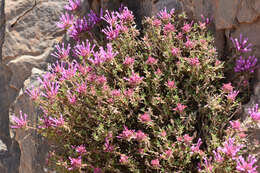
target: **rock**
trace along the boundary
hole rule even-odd
[[[6,65],[0,64],[0,117],[0,139],[1,143],[0,158],[0,172],[3,173],[18,173],[20,154],[20,150],[18,144],[13,140],[11,138],[9,130],[9,107],[15,97],[15,90],[11,88],[9,88],[9,83],[11,79],[12,75],[12,71]]]
[[[34,0],[7,0],[6,3],[6,17],[7,21],[6,34],[6,38],[3,49],[3,58],[5,63],[20,56],[25,55],[29,55],[36,56],[41,54],[47,50],[45,49],[52,46],[57,38],[63,36],[63,31],[59,30],[56,26],[56,22],[58,22],[61,14],[65,11],[63,8],[66,3],[65,1],[55,0],[45,0],[37,1],[37,5],[30,11],[25,15],[12,27],[11,26],[16,20],[18,17],[23,15],[26,11],[30,9],[33,5]]]
[[[48,152],[48,145],[44,139],[34,130],[29,130],[25,131],[19,129],[15,131],[15,139],[19,144],[21,152],[20,162],[19,173],[43,173],[46,166],[45,161],[46,156]],[[45,72],[41,70],[33,67],[30,78],[24,81],[24,87],[21,89],[19,94],[15,101],[10,108],[10,112],[12,112],[19,116],[20,110],[28,115],[28,118],[30,126],[36,128],[38,124],[40,111],[34,104],[30,98],[25,92],[26,88],[38,87],[39,85],[38,78]]]
[[[239,6],[240,0],[228,0],[230,1],[222,0],[213,0],[215,9],[215,25],[217,30],[222,29],[231,29],[235,24],[234,25],[235,21],[237,12]]]
[[[239,23],[252,23],[258,16],[254,9],[252,7],[252,3],[249,2],[251,1],[244,0],[242,1],[241,2],[241,6],[239,10],[238,11],[237,18]]]

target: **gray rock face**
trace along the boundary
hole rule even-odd
[[[60,15],[64,12],[63,8],[67,1],[53,0],[45,0],[37,1],[37,5],[30,11],[26,15],[22,15],[33,6],[35,0],[6,0],[6,21],[7,19],[6,28],[6,38],[3,49],[3,58],[5,63],[20,56],[25,55],[29,55],[36,56],[41,54],[47,50],[45,49],[52,46],[56,39],[63,36],[63,32],[56,27],[56,23],[59,21]],[[12,28],[12,26],[19,16],[23,16],[20,19]]]

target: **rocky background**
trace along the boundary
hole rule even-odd
[[[28,114],[33,126],[37,124],[39,110],[33,106],[32,102],[25,93],[25,89],[34,85],[38,85],[36,78],[45,72],[48,63],[51,61],[50,54],[53,50],[54,45],[62,39],[66,40],[62,31],[57,29],[56,24],[60,16],[64,11],[63,7],[68,2],[65,0],[6,0],[5,5],[6,27],[5,40],[2,51],[2,65],[0,62],[0,173],[35,173],[52,172],[45,168],[45,158],[48,150],[48,146],[46,142],[32,130],[28,134],[19,130],[15,131],[10,130],[9,125],[10,123],[9,116],[15,113],[18,115],[20,110]],[[230,53],[231,44],[230,37],[239,37],[240,33],[249,38],[249,40],[254,46],[253,54],[260,58],[260,0],[81,0],[84,1],[81,11],[83,15],[91,8],[97,11],[101,8],[117,9],[122,1],[126,5],[138,16],[136,20],[140,22],[142,17],[155,14],[161,9],[165,7],[168,9],[174,8],[178,11],[186,11],[189,16],[196,20],[200,19],[202,14],[206,17],[212,18],[211,30],[215,33],[217,50],[222,59],[225,59]],[[245,108],[249,105],[260,101],[260,70],[258,70],[255,75],[252,85],[254,92],[249,104],[244,106]],[[0,8],[0,60],[1,58],[1,46],[3,39],[3,10]],[[260,139],[260,131],[256,129],[254,135],[254,139]],[[4,0],[0,0],[2,5]]]

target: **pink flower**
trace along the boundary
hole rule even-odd
[[[105,37],[109,40],[113,40],[117,38],[119,34],[119,31],[117,29],[113,29],[113,27],[112,26],[108,26],[104,29],[102,29],[102,32],[107,36]]]
[[[50,81],[46,83],[45,82],[46,86],[45,84],[44,87],[46,91],[45,94],[43,91],[42,96],[43,96],[51,100],[55,98],[58,93],[60,86],[58,83],[50,82]]]
[[[129,97],[133,96],[134,92],[134,90],[132,89],[128,89],[124,91],[124,95],[128,97]]]
[[[193,139],[193,137],[191,137],[187,134],[185,134],[183,138],[185,143],[188,144],[190,144]]]
[[[77,86],[76,91],[81,94],[85,94],[87,91],[87,87],[85,82],[83,82],[80,84],[76,83]]]
[[[73,23],[74,17],[75,16],[68,14],[67,12],[60,17],[60,22],[59,22],[56,24],[58,28],[65,29],[69,29]]]
[[[85,44],[85,42],[83,42],[80,44],[78,43],[74,48],[74,53],[76,56],[83,57],[87,58],[88,57],[94,52],[95,45],[91,46],[90,42],[87,39]]]
[[[157,68],[157,71],[154,73],[157,75],[161,75],[162,74],[162,70],[161,72],[160,68]]]
[[[173,152],[170,148],[169,150],[166,150],[165,153],[167,159],[171,157]]]
[[[76,152],[80,154],[80,155],[86,153],[86,147],[85,149],[84,145],[81,145],[76,147]]]
[[[71,166],[72,167],[68,168],[68,170],[72,170],[81,168],[82,164],[82,162],[81,157],[75,158],[73,158],[69,157],[70,162]]]
[[[216,59],[215,66],[217,66],[221,64],[221,61],[217,60]]]
[[[225,93],[229,93],[233,91],[233,85],[232,87],[231,83],[226,83],[228,84],[223,84],[222,89]]]
[[[118,136],[116,137],[124,139],[128,141],[130,141],[132,139],[136,139],[136,136],[134,130],[130,130],[125,126],[124,125],[124,129],[122,133]]]
[[[134,20],[134,16],[132,11],[131,11],[126,7],[124,7],[121,13],[117,13],[119,18],[120,18],[123,23],[130,22],[132,22]]]
[[[258,112],[258,104],[256,104],[255,107],[248,109],[248,112],[253,120],[255,121],[259,121],[260,119],[260,112]]]
[[[185,33],[187,33],[191,31],[191,26],[192,24],[185,23],[183,27],[182,26],[182,31]]]
[[[128,161],[128,156],[127,156],[123,154],[120,155],[120,160],[119,160],[121,164],[127,164],[129,160]]]
[[[180,31],[176,37],[177,39],[181,40],[183,37],[183,35]]]
[[[158,60],[150,56],[149,56],[146,62],[146,64],[152,65],[157,63]]]
[[[95,168],[92,169],[94,169],[93,172],[94,173],[103,173],[101,169],[102,168],[97,168],[99,167]]]
[[[180,136],[178,136],[177,139],[178,142],[182,142],[183,138]]]
[[[169,34],[171,32],[175,32],[176,31],[174,25],[173,25],[170,23],[168,23],[168,25],[167,23],[163,29],[165,35]]]
[[[135,86],[141,83],[143,79],[143,77],[140,77],[139,74],[135,73],[132,73],[132,76],[129,78],[123,78],[128,81],[130,85]]]
[[[224,159],[219,152],[213,151],[215,160],[216,162],[221,163],[225,160]]]
[[[140,121],[144,123],[151,122],[152,121],[150,115],[147,113],[143,113],[145,114],[142,114],[139,118]]]
[[[61,113],[59,119],[54,118],[50,117],[49,116],[49,120],[51,124],[51,126],[56,127],[63,126],[65,122],[64,121],[63,116]]]
[[[192,49],[194,46],[194,44],[191,40],[187,39],[187,41],[185,43],[185,47],[189,49]]]
[[[175,88],[176,88],[175,83],[174,81],[169,81],[168,80],[167,85],[170,89]]]
[[[241,144],[242,145],[235,145],[235,139],[233,138],[229,138],[228,141],[225,141],[224,146],[225,147],[220,147],[219,146],[218,151],[220,151],[231,157],[232,157],[233,160],[237,154],[237,152],[239,152],[242,147],[245,147]]]
[[[78,10],[78,9],[80,6],[80,0],[69,0],[69,4],[65,5],[64,8],[69,11],[74,11]]]
[[[23,116],[22,111],[20,111],[20,118],[19,118],[14,115],[11,117],[11,118],[15,125],[11,126],[11,128],[17,128],[15,129],[20,128],[26,128],[27,124],[27,119],[28,115],[24,113],[24,114]]]
[[[126,57],[123,63],[125,65],[130,66],[134,64],[135,60],[135,59],[130,57]]]
[[[159,160],[157,159],[153,159],[155,160],[151,160],[151,165],[155,168],[159,168],[160,166]]]
[[[106,9],[106,13],[103,18],[102,16],[101,19],[102,19],[108,23],[112,28],[113,25],[114,27],[118,19],[118,16],[114,13],[116,12],[111,12],[111,13],[107,10]]]
[[[70,104],[72,104],[72,105],[76,103],[76,96],[74,93],[73,96],[69,90],[67,92],[67,98]]]
[[[240,157],[236,160],[237,162],[237,164],[236,169],[241,172],[248,173],[257,173],[257,172],[256,168],[259,166],[254,166],[254,165],[257,161],[255,157],[251,155],[249,155],[248,160],[248,162],[246,162],[244,158],[242,156],[238,156]]]
[[[200,137],[195,145],[193,144],[191,148],[193,154],[194,153],[199,153],[200,151],[200,149],[199,149],[202,143],[201,139]]]
[[[229,122],[231,125],[232,129],[236,130],[241,131],[240,123],[239,120],[235,120],[237,121],[229,121]]]
[[[140,130],[139,129],[136,133],[136,140],[140,142],[147,140],[147,135]]]
[[[117,97],[121,95],[121,91],[119,90],[115,90],[117,89],[113,90],[112,89],[111,94],[112,96]]]
[[[195,66],[199,66],[200,64],[199,59],[195,57],[196,58],[186,58],[187,62],[188,61],[190,65]]]
[[[211,161],[212,159],[211,157],[208,161],[207,158],[204,157],[203,159],[204,161],[204,165],[207,173],[208,172],[212,172],[213,168]]]
[[[31,89],[26,89],[26,93],[29,95],[32,100],[34,100],[38,99],[38,98],[40,94],[40,89],[38,88],[33,88]]]
[[[227,99],[230,101],[235,101],[237,94],[238,96],[239,91],[233,91],[231,92],[227,95]]]
[[[166,137],[167,135],[166,131],[164,129],[161,133],[162,138],[163,137]]]
[[[158,15],[159,18],[165,21],[168,21],[171,17],[171,16],[167,11],[165,7],[164,9],[159,12]]]
[[[182,113],[183,111],[187,106],[183,105],[182,104],[178,103],[176,108],[172,109],[175,111]]]
[[[107,81],[106,77],[104,76],[99,76],[99,78],[98,76],[96,80],[97,84],[102,85],[104,85]]]
[[[61,45],[56,45],[55,47],[57,51],[57,52],[52,53],[51,55],[59,59],[67,59],[69,56],[70,50],[71,48],[69,43],[67,46],[67,47],[66,49],[64,43],[62,43],[62,47],[59,46]]]
[[[159,19],[155,19],[152,21],[152,25],[156,27],[162,26],[161,25],[161,21]]]
[[[171,53],[172,51],[173,56],[176,56],[180,54],[180,52],[179,48],[172,48]]]

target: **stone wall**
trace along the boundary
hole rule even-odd
[[[35,79],[44,72],[55,43],[59,42],[63,38],[64,32],[57,29],[55,24],[59,19],[60,14],[64,12],[63,8],[67,0],[36,0],[37,4],[33,9],[34,0],[6,0],[6,35],[3,50],[3,62],[0,66],[0,169],[0,173],[39,173],[44,172],[44,157],[47,152],[47,145],[44,140],[33,131],[27,134],[19,130],[10,132],[9,127],[9,115],[13,113],[19,113],[20,109],[26,112],[34,126],[38,122],[37,114],[38,110],[33,105],[29,98],[24,93],[25,87],[30,87],[32,83],[38,84]],[[196,20],[200,19],[201,14],[207,17],[212,17],[213,21],[211,27],[215,34],[216,40],[216,45],[220,55],[223,59],[230,55],[230,49],[232,45],[230,41],[230,37],[238,37],[241,33],[246,37],[248,37],[250,42],[255,45],[253,53],[260,58],[260,0],[84,0],[81,13],[84,14],[92,7],[96,12],[101,8],[117,9],[122,1],[126,5],[138,16],[137,21],[140,22],[142,16],[157,14],[156,13],[166,6],[169,9],[174,8],[178,11],[186,11],[189,16]],[[254,92],[250,104],[259,102],[260,96],[260,69],[255,75],[254,83],[252,85]],[[19,21],[15,23],[20,16],[22,16]],[[23,15],[25,11],[29,11],[24,16]],[[4,0],[0,0],[2,4]]]

